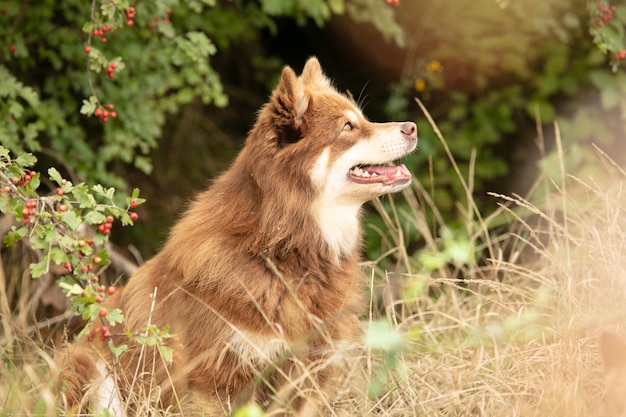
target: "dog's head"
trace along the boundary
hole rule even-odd
[[[262,228],[280,231],[293,240],[295,235],[287,233],[294,227],[306,228],[308,219],[313,218],[330,253],[336,261],[345,255],[355,253],[360,241],[359,210],[363,203],[382,194],[398,191],[411,183],[411,175],[404,165],[394,166],[390,163],[414,151],[417,141],[416,125],[412,122],[390,123],[372,123],[366,119],[356,103],[333,88],[329,79],[325,77],[317,59],[311,57],[306,64],[299,78],[290,67],[285,67],[269,102],[261,111],[247,142],[244,152],[248,175],[253,178],[258,188],[265,216],[261,223]]]
[[[404,165],[392,167],[391,163],[413,151],[417,142],[417,128],[413,122],[389,123],[373,123],[367,120],[356,103],[336,90],[323,73],[317,58],[309,58],[299,78],[289,66],[283,69],[280,80],[268,104],[261,112],[256,126],[265,133],[255,135],[265,148],[265,155],[270,155],[274,164],[281,164],[283,172],[288,172],[291,179],[298,178],[301,186],[313,189],[316,196],[323,194],[330,199],[338,199],[346,203],[359,204],[383,194],[400,190],[411,183],[411,175]],[[262,168],[266,173],[271,168],[267,166]]]

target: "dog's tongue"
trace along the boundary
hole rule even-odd
[[[408,182],[411,178],[411,174],[404,164],[397,166],[367,165],[353,168],[350,172],[350,179],[355,182],[360,184],[381,183],[385,185],[393,185]]]

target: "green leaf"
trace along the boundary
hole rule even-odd
[[[120,323],[123,323],[124,319],[122,311],[118,308],[110,310],[109,310],[106,316],[106,320],[113,326]]]
[[[396,352],[400,350],[403,342],[403,338],[400,332],[396,329],[387,321],[376,321],[370,323],[368,328],[364,336],[364,341],[365,345],[371,348],[391,352]]]
[[[18,166],[23,167],[28,167],[33,165],[37,162],[37,158],[33,155],[30,153],[23,153],[18,156],[15,160],[15,162]]]
[[[93,210],[86,213],[84,219],[86,222],[92,225],[97,225],[105,223],[106,219],[106,216],[102,213]]]
[[[30,266],[31,272],[31,276],[36,279],[41,277],[42,275],[48,271],[48,266],[47,259],[45,259],[37,263],[31,263]]]
[[[259,405],[255,404],[247,404],[236,409],[232,416],[235,417],[263,417],[266,415],[263,410]]]
[[[50,177],[50,179],[60,185],[61,185],[63,179],[61,175],[57,169],[53,167],[51,167],[50,169],[49,167],[48,173]]]
[[[7,234],[4,239],[4,244],[8,247],[12,246],[15,243],[20,240],[28,234],[28,227],[20,227],[19,229],[14,226],[12,226],[10,231]]]
[[[108,341],[109,348],[116,358],[118,357],[128,349],[128,347],[125,343],[119,346],[115,346],[112,341]]]
[[[75,232],[78,228],[82,222],[82,219],[78,217],[74,211],[75,210],[68,210],[68,211],[61,213],[61,218],[62,220],[67,226],[71,231]]]
[[[160,344],[158,348],[161,355],[164,360],[168,363],[172,363],[173,361],[173,349],[168,346]]]
[[[88,100],[83,100],[83,103],[81,107],[80,112],[82,114],[90,116],[94,113],[97,107],[97,99],[95,96],[91,96]]]

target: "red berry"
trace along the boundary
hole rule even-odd
[[[110,215],[107,215],[106,218],[106,223],[112,223],[114,221],[114,217]]]
[[[10,185],[9,187],[8,185],[4,187],[4,192],[6,193],[10,193],[11,190]]]
[[[11,44],[9,48],[10,52],[15,52],[16,48],[17,47],[13,44]]]
[[[94,112],[94,115],[98,117],[102,116],[102,110],[99,106]]]
[[[99,313],[99,316],[103,318],[106,317],[107,313],[107,310],[103,308],[102,308]]]
[[[64,264],[64,268],[68,270],[71,270],[72,268],[72,264],[69,262],[65,262]]]
[[[113,110],[114,109],[114,105],[112,104],[108,104],[107,107],[109,110]]]
[[[13,185],[17,185],[20,181],[19,178],[15,177],[11,178],[11,181]]]
[[[94,283],[98,283],[99,281],[99,277],[95,275],[91,277],[91,282]]]
[[[67,206],[64,204],[60,204],[58,208],[59,211],[62,212],[66,212],[67,210]]]
[[[101,263],[102,262],[102,258],[98,256],[96,256],[95,258],[94,256],[93,263],[97,265]]]
[[[111,118],[115,118],[117,117],[117,113],[115,111],[111,111],[113,112],[110,112],[110,116]]]
[[[102,285],[100,285],[97,289],[98,292],[102,293],[104,292],[106,288]]]
[[[28,217],[30,213],[28,212],[30,212],[29,208],[24,207],[26,208],[22,209],[22,215]]]
[[[130,212],[129,215],[130,219],[134,222],[138,220],[139,216],[136,212]]]
[[[92,331],[92,334],[97,334],[101,332],[102,330],[102,328],[100,327],[94,327]]]
[[[57,195],[61,196],[64,195],[64,192],[62,188],[56,188],[56,191],[55,191]]]
[[[170,15],[172,12],[173,11],[169,8],[168,7],[165,11],[166,14]]]
[[[138,204],[137,200],[134,199],[129,202],[129,207],[131,208],[135,208],[139,205]]]
[[[132,19],[129,19],[126,21],[126,25],[130,27],[134,25],[134,21]]]
[[[113,286],[109,286],[107,290],[107,294],[111,296],[115,294],[116,288]]]

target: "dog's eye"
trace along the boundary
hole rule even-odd
[[[349,121],[345,123],[342,130],[345,131],[350,131],[354,129],[354,128],[353,124]]]

